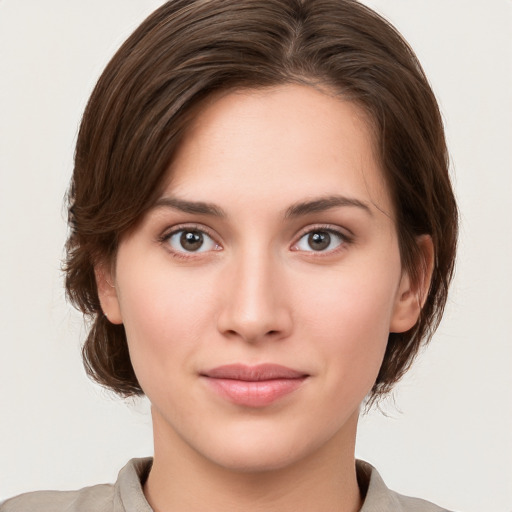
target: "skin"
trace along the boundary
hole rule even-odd
[[[155,444],[154,466],[143,490],[155,511],[200,511],[208,502],[208,510],[289,510],[356,511],[362,506],[354,465],[354,446],[360,405],[376,380],[390,331],[401,332],[410,329],[418,318],[424,286],[415,288],[401,264],[392,206],[366,118],[358,106],[310,86],[288,85],[265,90],[233,92],[213,99],[192,124],[173,161],[161,201],[120,244],[113,274],[97,268],[98,287],[103,310],[112,323],[124,323],[134,370],[152,404]],[[232,403],[206,385],[200,374],[219,365],[277,363],[308,375],[298,389],[265,407],[247,407]],[[185,212],[178,208],[176,200],[212,203],[223,215]],[[195,251],[180,244],[181,230],[204,232],[202,245]],[[317,211],[291,210],[298,204],[328,198]],[[332,237],[328,246],[312,245],[309,234]],[[422,242],[427,260],[431,245]]]

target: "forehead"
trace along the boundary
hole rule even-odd
[[[393,209],[380,164],[376,156],[374,139],[370,121],[362,108],[326,91],[303,85],[285,85],[273,88],[234,91],[211,98],[193,120],[175,154],[170,168],[166,190],[185,198],[211,201],[219,196],[227,202],[247,201],[256,197],[265,201],[289,202],[310,196],[341,194],[358,198],[390,214]]]

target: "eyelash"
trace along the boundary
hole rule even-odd
[[[306,228],[300,233],[291,247],[292,251],[307,253],[312,257],[320,257],[337,253],[353,243],[353,236],[341,230],[330,225],[314,225]],[[211,250],[203,251],[180,251],[171,248],[169,242],[173,236],[181,232],[197,232],[206,235],[215,245],[214,251],[222,250],[221,245],[216,241],[215,237],[208,228],[202,225],[192,224],[185,225],[177,225],[159,237],[158,241],[165,246],[171,256],[181,260],[186,260],[197,257],[197,254],[201,254],[205,252],[211,252]],[[314,233],[327,233],[335,236],[339,238],[340,242],[338,246],[332,249],[326,251],[322,250],[317,251],[313,250],[307,251],[296,248],[299,242],[306,236]]]
[[[166,248],[171,255],[176,258],[182,260],[187,260],[196,257],[196,254],[201,254],[207,251],[201,251],[197,253],[193,251],[188,252],[184,250],[182,251],[175,250],[170,246],[169,242],[173,236],[181,232],[197,232],[205,235],[212,240],[215,245],[214,251],[218,251],[217,247],[221,245],[216,241],[214,236],[209,229],[202,225],[192,224],[188,224],[186,225],[178,225],[167,231],[161,236],[160,236],[158,240],[161,244],[166,245]]]
[[[333,255],[345,249],[354,242],[353,236],[338,228],[331,225],[313,225],[306,228],[300,233],[292,246],[292,250],[296,251],[300,251],[304,253],[309,253],[308,256],[313,257],[324,257]],[[299,249],[294,249],[304,237],[314,233],[328,233],[329,235],[333,235],[339,238],[340,242],[338,246],[333,249],[316,251],[312,249],[308,251],[302,251]]]

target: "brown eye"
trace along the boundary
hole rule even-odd
[[[166,237],[166,241],[173,251],[183,253],[190,253],[194,252],[199,253],[218,249],[218,246],[214,240],[209,235],[202,231],[197,229],[181,229],[172,233]]]
[[[324,250],[329,247],[331,241],[331,237],[328,232],[322,231],[324,232],[313,232],[308,235],[308,243],[309,247],[315,251],[320,251]]]
[[[203,236],[201,232],[195,231],[183,231],[180,237],[180,243],[183,248],[187,251],[197,251],[203,244]]]
[[[345,235],[333,229],[314,229],[306,233],[302,236],[294,246],[294,250],[298,250],[306,252],[331,252],[349,241]]]

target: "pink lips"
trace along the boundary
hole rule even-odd
[[[303,373],[280,365],[270,364],[263,364],[255,366],[250,366],[239,364],[232,364],[215,368],[201,374],[211,388],[222,396],[235,404],[250,407],[262,407],[270,404],[299,388],[308,375]]]

